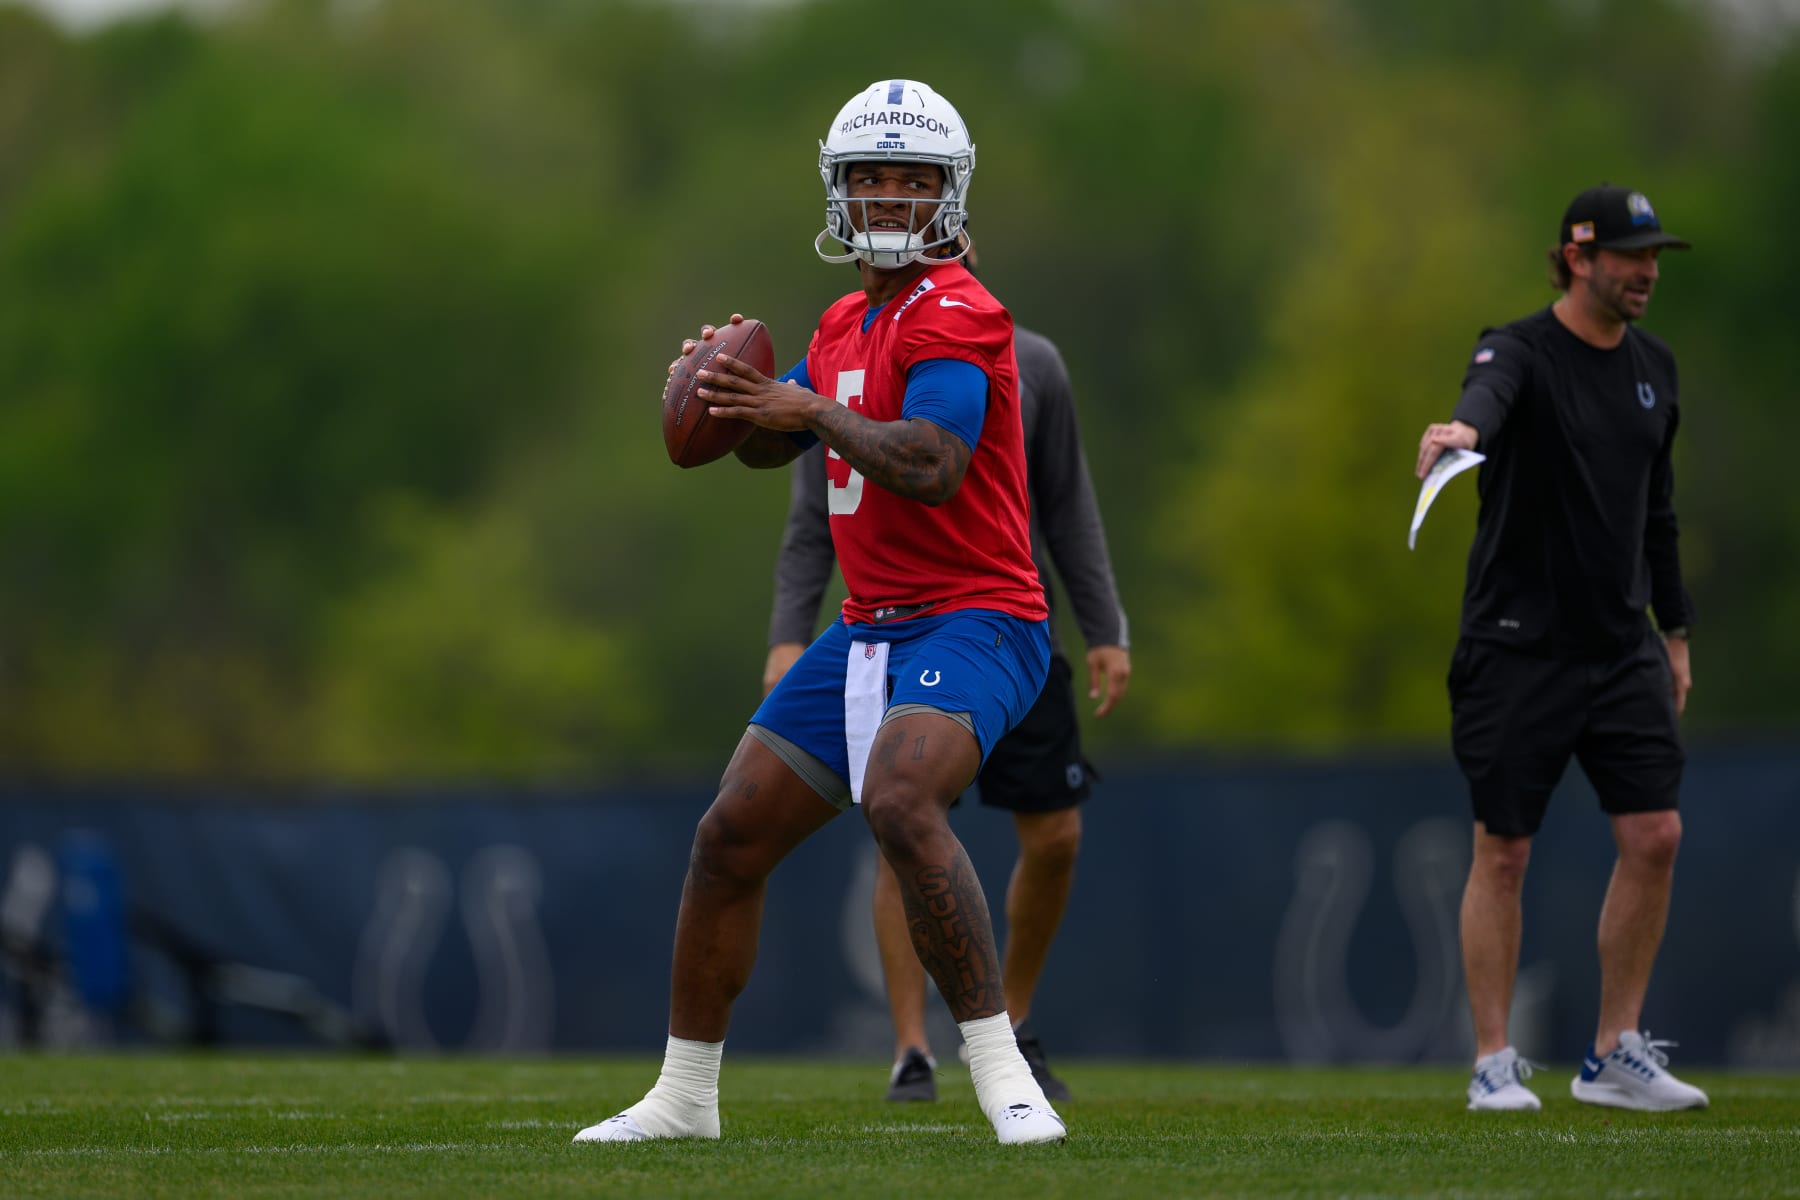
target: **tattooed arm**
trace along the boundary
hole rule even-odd
[[[782,434],[804,430],[815,434],[869,481],[897,494],[936,507],[956,495],[973,452],[972,443],[931,420],[914,417],[893,421],[874,421],[797,384],[768,379],[729,355],[719,354],[697,377],[702,385],[697,393],[714,415],[750,420],[762,428],[737,450],[738,459],[753,467],[780,466],[805,449]],[[963,413],[972,439],[979,436],[981,410],[985,408],[986,376],[976,371],[980,393],[972,400],[973,420]]]
[[[799,427],[817,435],[868,480],[892,492],[932,506],[942,505],[956,494],[972,455],[970,447],[960,438],[928,420],[916,418],[885,422],[863,417],[836,403],[789,384],[780,386],[800,395],[789,396],[805,414]],[[754,468],[783,466],[804,452],[804,446],[776,428],[760,427],[735,450],[739,460]],[[713,410],[721,415],[737,415],[737,409],[720,406]],[[771,419],[771,406],[762,408],[763,420]]]
[[[916,418],[890,422],[873,421],[834,403],[828,410],[821,410],[808,426],[866,479],[894,493],[934,506],[943,504],[956,495],[971,458],[971,449],[963,440],[930,421]]]

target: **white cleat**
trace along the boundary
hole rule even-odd
[[[629,1113],[621,1113],[596,1124],[583,1129],[573,1137],[573,1143],[602,1142],[631,1142],[649,1140],[654,1136],[644,1130]]]
[[[1004,1107],[990,1117],[997,1133],[999,1143],[1004,1145],[1060,1142],[1067,1137],[1066,1123],[1046,1104],[1040,1105],[1021,1102]]]
[[[572,1140],[576,1143],[599,1142],[631,1142],[665,1138],[719,1139],[720,1124],[716,1105],[675,1104],[653,1093],[637,1104],[610,1118],[580,1131]]]
[[[1523,1084],[1532,1072],[1532,1064],[1509,1046],[1476,1061],[1467,1092],[1469,1111],[1536,1111],[1542,1108],[1540,1099]]]
[[[1583,1103],[1645,1111],[1668,1111],[1707,1107],[1709,1101],[1705,1091],[1680,1081],[1665,1069],[1669,1059],[1663,1048],[1677,1043],[1650,1040],[1648,1033],[1621,1032],[1618,1047],[1603,1059],[1597,1059],[1590,1048],[1579,1074],[1571,1083],[1571,1095]]]

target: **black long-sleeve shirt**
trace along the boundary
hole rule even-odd
[[[1660,339],[1629,325],[1619,346],[1602,350],[1579,339],[1547,308],[1500,328],[1482,331],[1453,417],[1479,430],[1478,450],[1488,457],[1479,470],[1480,512],[1469,559],[1462,618],[1462,633],[1544,653],[1578,657],[1604,656],[1630,646],[1648,630],[1647,604],[1663,628],[1689,625],[1695,615],[1681,576],[1670,452],[1679,421],[1677,370],[1672,353]]]
[[[1082,446],[1070,380],[1058,350],[1047,338],[1023,328],[1014,328],[1030,498],[1033,556],[1049,596],[1049,566],[1054,563],[1086,645],[1128,645],[1127,621],[1119,601],[1099,512]],[[814,447],[792,464],[790,508],[775,573],[775,590],[769,637],[770,645],[786,642],[810,643],[816,635],[821,600],[834,562],[827,507],[824,446]]]

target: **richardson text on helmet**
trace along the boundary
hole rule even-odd
[[[864,113],[844,122],[840,127],[839,133],[848,134],[869,125],[884,124],[915,128],[946,137],[952,136],[955,131],[935,117],[908,112],[890,113]]]

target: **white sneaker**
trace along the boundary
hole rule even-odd
[[[1518,1054],[1515,1048],[1509,1046],[1476,1061],[1467,1092],[1469,1111],[1536,1111],[1542,1108],[1540,1099],[1524,1085],[1523,1080],[1531,1076],[1533,1065]]]
[[[1002,1145],[1060,1142],[1067,1137],[1066,1123],[1046,1104],[1040,1105],[1020,1101],[988,1114]]]
[[[1591,1047],[1579,1074],[1571,1083],[1571,1095],[1583,1103],[1647,1111],[1666,1111],[1706,1107],[1709,1101],[1705,1091],[1680,1081],[1665,1069],[1669,1059],[1662,1047],[1677,1045],[1667,1040],[1651,1041],[1647,1032],[1626,1031],[1620,1034],[1618,1047],[1603,1059],[1596,1058]]]

